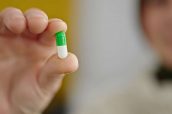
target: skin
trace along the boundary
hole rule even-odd
[[[147,35],[147,39],[152,47],[154,48],[159,55],[159,56],[162,63],[163,65],[172,70],[172,0],[143,0],[143,2],[141,12],[141,17],[144,30],[146,35]]]
[[[56,51],[56,46],[55,41],[54,34],[59,31],[67,31],[67,26],[65,22],[59,19],[49,19],[45,12],[35,8],[29,9],[23,13],[20,9],[9,7],[0,12],[0,75],[0,114],[38,114],[42,112],[46,107],[49,103],[55,93],[60,87],[64,74],[73,72],[77,70],[78,66],[78,62],[77,58],[73,53],[69,53],[68,57],[62,60],[58,58]]]

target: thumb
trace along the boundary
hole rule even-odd
[[[40,72],[40,75],[38,77],[38,82],[43,92],[45,92],[45,94],[53,94],[60,88],[63,78],[66,73],[71,73],[76,71],[78,67],[78,62],[77,58],[74,54],[70,53],[69,53],[67,58],[63,59],[58,58],[57,54],[56,54],[51,57],[50,58],[47,62],[43,67]]]

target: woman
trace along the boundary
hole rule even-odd
[[[110,94],[103,97],[94,97],[93,101],[90,100],[89,104],[82,106],[82,110],[76,111],[78,113],[71,113],[74,114],[172,114],[172,0],[140,0],[139,8],[141,27],[144,32],[146,37],[145,37],[147,41],[154,50],[159,56],[159,66],[154,66],[149,72],[141,71],[139,75],[137,75],[136,79],[132,80],[126,88],[122,90],[118,91],[114,94]],[[117,7],[109,7],[115,9]],[[119,10],[120,14],[123,10]],[[111,0],[108,2],[112,4]],[[120,3],[124,3],[121,0]],[[119,2],[113,2],[114,4]],[[113,4],[109,6],[114,6]],[[113,12],[112,14],[116,15]],[[111,21],[108,23],[112,23]],[[103,89],[99,89],[99,91],[101,90]],[[97,83],[94,84],[97,85]],[[119,17],[114,17],[117,18]],[[90,86],[93,87],[95,86]]]
[[[126,91],[118,96],[116,95],[113,100],[113,103],[111,98],[108,103],[107,101],[104,105],[106,110],[110,114],[171,114],[172,112],[172,0],[141,0],[140,5],[141,23],[148,42],[151,46],[157,53],[159,55],[160,65],[156,70],[152,70],[150,73],[139,77],[139,79],[133,80],[133,85],[131,85],[127,90],[129,91]],[[106,107],[106,105],[108,106],[110,107]],[[98,113],[101,114],[101,112]]]

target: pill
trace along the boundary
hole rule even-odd
[[[55,34],[56,38],[56,39],[57,53],[59,58],[63,59],[67,57],[68,55],[67,45],[66,41],[66,37],[65,32],[61,31],[59,32],[58,32]]]

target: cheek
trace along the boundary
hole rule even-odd
[[[152,11],[149,10],[149,12],[147,11],[143,17],[143,25],[145,33],[145,35],[146,35],[149,42],[154,48],[154,46],[158,46],[161,45],[162,41],[161,41],[162,39],[161,38],[163,30],[163,25],[162,27],[163,23],[162,16],[156,12]]]
[[[169,62],[171,65],[172,67],[172,33],[171,35],[172,28],[172,24],[170,25],[172,22],[167,20],[168,18],[166,17],[169,17],[165,15],[165,13],[153,11],[148,11],[150,12],[146,12],[142,19],[144,30],[147,37],[146,37],[151,45],[160,56],[163,60]],[[168,28],[170,27],[171,29]]]
[[[153,38],[157,37],[155,36],[158,35],[160,27],[160,21],[157,16],[154,16],[150,14],[147,14],[147,16],[145,16],[143,22],[144,30],[146,34],[151,41],[155,39]]]

